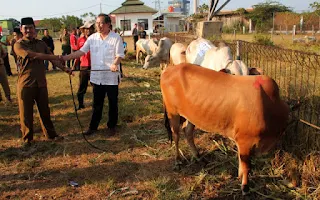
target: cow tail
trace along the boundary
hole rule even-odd
[[[166,109],[165,105],[163,102],[164,114],[164,120],[166,121],[164,121],[166,129],[167,129],[168,134],[168,138],[171,142],[171,145],[173,140],[172,133],[172,131],[170,125],[170,123]]]

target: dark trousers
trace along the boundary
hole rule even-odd
[[[62,45],[62,54],[63,56],[67,55],[71,53],[71,46],[69,45]],[[68,60],[66,65],[69,69],[70,67],[70,60]]]
[[[118,85],[99,85],[93,84],[93,96],[94,94],[93,103],[93,111],[89,129],[93,130],[97,130],[98,127],[102,116],[103,106],[104,100],[107,93],[107,97],[108,95],[109,110],[108,114],[109,118],[107,124],[108,128],[113,128],[116,126],[118,119]]]
[[[40,121],[43,132],[46,138],[53,138],[57,136],[57,135],[50,117],[50,111],[48,103],[48,92],[47,87],[19,87],[18,85],[17,91],[18,101],[19,107],[20,121],[22,136],[23,140],[27,142],[33,140],[33,110],[34,104],[36,104],[40,115]]]
[[[8,76],[11,76],[12,75],[11,68],[10,66],[8,52],[5,57],[3,59],[5,67],[6,72]]]
[[[46,70],[49,70],[49,67],[48,69],[49,65],[49,61],[48,60],[44,60],[44,64],[46,68]],[[56,66],[52,64],[52,67],[55,71],[56,67]],[[52,51],[51,52],[54,56],[54,52]]]
[[[134,50],[136,50],[136,43],[138,40],[138,36],[133,36],[134,42]]]
[[[77,97],[78,99],[79,105],[83,105],[84,103],[84,96],[87,90],[89,79],[90,81],[90,71],[91,67],[80,67],[80,70],[84,70],[85,71],[80,71],[79,76],[80,83],[79,84],[79,88],[77,93]]]

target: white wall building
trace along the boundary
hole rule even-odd
[[[126,0],[122,5],[122,6],[111,12],[110,11],[110,15],[115,16],[116,23],[114,28],[119,28],[124,31],[124,36],[128,36],[132,35],[132,29],[134,28],[134,24],[137,24],[143,28],[147,33],[148,34],[153,32],[153,19],[152,15],[158,12],[156,10],[145,5],[142,1],[138,0]]]
[[[158,26],[158,28],[162,27],[164,28],[164,32],[180,32],[185,30],[185,20],[186,16],[180,13],[176,12],[164,12],[160,13],[160,12],[154,15],[154,22],[155,26]]]

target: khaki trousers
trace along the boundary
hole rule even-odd
[[[46,138],[53,138],[57,136],[57,135],[50,117],[50,111],[48,103],[48,92],[47,87],[19,87],[18,85],[17,92],[18,100],[20,117],[20,121],[22,136],[23,140],[27,142],[33,140],[33,107],[36,103],[40,116],[40,121],[43,132]]]
[[[0,64],[0,84],[1,84],[4,91],[5,95],[7,99],[10,99],[10,90],[8,81],[6,72],[5,67],[3,64]],[[0,93],[0,100],[2,99],[1,92]]]

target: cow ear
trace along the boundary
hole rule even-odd
[[[222,69],[218,72],[228,73],[227,69]]]
[[[263,75],[263,71],[259,68],[249,68],[249,75]]]

